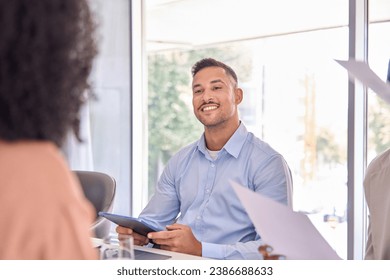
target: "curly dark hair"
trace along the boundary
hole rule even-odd
[[[57,146],[61,146],[68,132],[71,128],[79,140],[80,108],[87,99],[90,86],[88,79],[92,66],[93,59],[97,53],[97,48],[95,38],[96,23],[86,0],[0,0],[0,138],[7,141],[24,140],[46,140],[54,142]]]
[[[208,67],[219,67],[224,69],[227,73],[229,75],[233,78],[237,85],[238,80],[237,76],[234,70],[229,66],[222,62],[216,60],[212,58],[204,58],[194,64],[191,70],[192,76],[193,77],[201,70]]]

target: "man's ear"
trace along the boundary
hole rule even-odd
[[[236,105],[240,104],[242,102],[243,98],[243,90],[240,88],[236,88],[235,91],[235,101]]]

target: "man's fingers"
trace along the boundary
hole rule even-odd
[[[263,255],[263,259],[266,260],[284,260],[287,258],[283,255],[272,254],[270,253],[274,250],[273,249],[271,246],[267,245],[261,245],[258,249],[261,254]]]
[[[145,245],[149,243],[149,239],[144,236],[133,233],[132,235],[118,234],[118,240],[123,241],[121,240],[125,240],[129,238],[129,236],[131,236],[133,237],[133,241],[135,245]]]
[[[171,246],[172,240],[170,239],[153,239],[153,242],[156,244],[162,245],[166,245]]]
[[[261,245],[258,250],[259,250],[260,253],[264,256],[268,256],[273,250],[273,248],[271,246],[267,245]]]
[[[177,239],[178,234],[179,233],[175,230],[171,231],[164,231],[149,233],[148,236],[149,239],[153,240],[154,243],[161,245],[166,245],[170,247],[174,246]]]
[[[283,255],[272,255],[268,256],[265,260],[284,260],[287,258]]]
[[[116,232],[119,234],[129,235],[133,234],[133,230],[132,229],[120,226],[117,226],[116,228]]]
[[[157,239],[171,239],[177,236],[177,232],[173,231],[162,231],[158,232],[150,232],[147,237],[150,239],[156,240]]]
[[[116,231],[118,234],[118,239],[120,240],[124,240],[128,238],[131,236],[133,237],[133,241],[135,245],[145,245],[149,243],[149,239],[148,238],[137,233],[132,230],[132,229],[124,227],[118,226],[116,227]]]

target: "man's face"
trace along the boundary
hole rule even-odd
[[[238,118],[237,105],[242,101],[242,93],[241,89],[236,88],[234,79],[228,75],[224,69],[219,67],[208,67],[201,70],[194,76],[192,85],[193,95],[193,106],[195,115],[202,124],[206,127],[215,127],[222,124],[228,125],[229,124],[236,125]]]

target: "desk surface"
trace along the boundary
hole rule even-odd
[[[144,246],[133,245],[136,250],[143,251],[149,253],[154,253],[168,256],[171,257],[166,259],[168,260],[203,260],[208,259],[202,257],[186,254],[168,251],[160,249],[146,247]],[[104,240],[96,238],[91,238],[94,247],[98,247],[102,245]]]
[[[171,258],[167,259],[170,260],[205,260],[206,258],[201,257],[192,255],[174,252],[164,250],[160,249],[144,247],[145,246],[140,246],[134,245],[135,249],[137,250],[154,253],[170,256]]]

